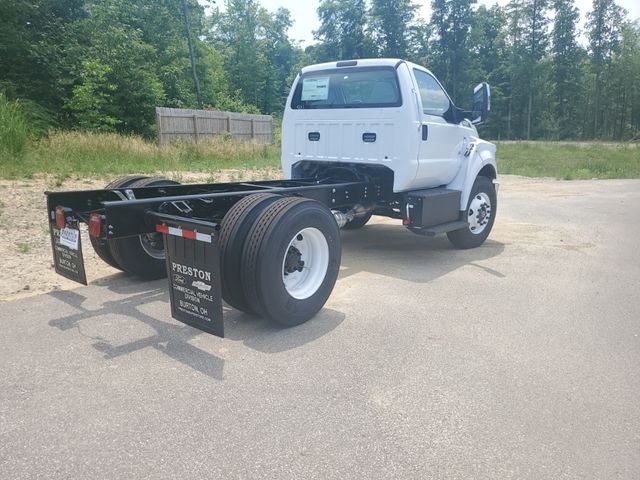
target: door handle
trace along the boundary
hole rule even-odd
[[[424,124],[422,126],[422,140],[424,141],[428,140],[428,125]]]

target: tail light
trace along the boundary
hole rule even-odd
[[[67,209],[63,208],[65,207],[56,207],[55,214],[56,226],[60,229],[62,229],[66,227],[67,221],[66,216],[67,218]]]
[[[98,213],[91,213],[89,221],[89,235],[96,238],[100,237],[102,220],[103,216]]]

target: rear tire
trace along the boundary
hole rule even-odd
[[[158,233],[151,233],[135,236],[108,240],[108,245],[114,260],[119,264],[123,271],[147,280],[159,279],[166,276],[166,258],[162,235]],[[128,185],[132,188],[165,186],[178,185],[178,182],[158,177],[140,179]]]
[[[241,273],[242,253],[247,236],[257,217],[266,206],[283,197],[267,193],[259,193],[246,196],[236,203],[226,214],[221,223],[219,238],[219,244],[221,259],[222,297],[230,305],[238,310],[248,313],[255,313],[246,299],[242,286]]]
[[[332,213],[325,206],[314,200],[292,197],[288,197],[277,200],[264,208],[252,226],[244,246],[242,262],[242,285],[247,301],[254,312],[280,324],[287,326],[299,325],[313,317],[324,305],[334,287],[339,271],[341,256],[341,241],[338,227]]]
[[[90,236],[90,241],[95,252],[104,262],[117,269],[122,270],[124,269],[117,263],[112,254],[107,240]],[[120,188],[125,188],[137,181],[148,178],[148,176],[134,175],[124,176],[111,182],[104,187],[105,190]]]
[[[478,176],[473,185],[470,195],[467,207],[465,220],[470,223],[467,227],[447,233],[448,238],[453,245],[460,249],[466,249],[475,248],[483,244],[488,236],[494,224],[497,206],[497,198],[495,188],[491,179],[483,176]]]

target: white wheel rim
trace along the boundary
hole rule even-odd
[[[470,204],[468,212],[468,216],[469,230],[474,234],[481,234],[487,227],[490,221],[492,213],[492,209],[490,197],[485,192],[480,192],[475,195]]]
[[[325,279],[329,263],[329,247],[326,239],[321,231],[310,226],[298,232],[291,240],[286,249],[282,264],[282,279],[286,290],[292,297],[301,300],[311,297],[318,290]]]
[[[160,260],[164,260],[166,257],[163,244],[163,240],[161,234],[153,233],[148,234],[143,234],[139,235],[139,240],[142,247],[145,252],[152,258]]]

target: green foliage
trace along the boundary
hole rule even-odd
[[[582,93],[582,83],[580,61],[583,53],[577,42],[577,32],[579,17],[579,11],[574,5],[572,0],[554,0],[553,4],[555,13],[552,35],[553,42],[551,51],[552,55],[552,79],[555,107],[547,112],[557,124],[555,129],[556,137],[561,139],[574,138],[580,133],[575,131],[573,120],[578,117]]]
[[[590,115],[593,120],[591,133],[595,137],[601,136],[609,130],[607,102],[608,92],[604,86],[611,84],[609,76],[611,61],[619,45],[621,30],[624,24],[622,20],[626,12],[612,0],[593,0],[593,9],[587,16],[587,24],[591,62],[590,66],[595,78],[593,93],[593,101]]]
[[[108,81],[107,76],[111,71],[111,67],[92,60],[84,60],[80,74],[82,82],[73,88],[73,94],[66,105],[74,117],[78,126],[82,129],[107,132],[115,130],[118,120],[109,114],[108,108],[111,96],[116,91],[116,86]]]
[[[291,72],[296,60],[294,46],[286,33],[292,22],[288,10],[280,8],[274,13],[270,13],[254,0],[226,0],[226,12],[215,11],[213,18],[212,38],[214,46],[223,53],[224,63],[228,78],[232,79],[233,91],[243,104],[256,106],[262,113],[278,113],[283,111],[283,98],[287,96],[289,86],[287,79]]]
[[[93,133],[77,132],[53,132],[49,137],[34,142],[24,151],[20,162],[12,161],[4,156],[0,157],[0,178],[30,177],[42,173],[55,175],[60,178],[75,176],[109,176],[133,173],[181,172],[214,172],[225,169],[274,169],[280,166],[280,150],[278,146],[241,142],[221,137],[209,142],[194,144],[188,142],[162,147],[141,137],[111,133]]]
[[[323,47],[316,61],[344,60],[349,59],[364,58],[371,55],[373,48],[371,39],[365,32],[368,12],[364,0],[322,0],[317,10],[320,21],[320,27],[314,34],[315,38],[321,41]]]
[[[576,0],[510,0],[506,6],[474,6],[475,0],[432,0],[432,15],[428,23],[417,18],[417,3],[410,0],[320,0],[317,12],[321,24],[314,34],[318,42],[304,51],[287,35],[293,20],[286,8],[268,12],[258,0],[225,0],[224,8],[202,0],[185,0],[196,75],[201,90],[201,103],[196,96],[182,0],[0,0],[0,90],[11,100],[18,99],[30,135],[42,135],[49,127],[154,136],[156,106],[198,108],[199,102],[207,108],[281,115],[290,84],[302,65],[342,59],[384,56],[406,58],[426,66],[434,72],[458,106],[467,107],[473,86],[483,80],[492,86],[492,114],[489,122],[481,127],[481,133],[491,139],[629,139],[640,138],[640,26],[626,20],[626,12],[610,0],[594,0],[586,22],[587,48],[580,46]]]
[[[397,58],[405,58],[409,56],[409,50],[411,27],[414,23],[417,7],[411,0],[371,0],[370,23],[370,28],[373,39],[378,48],[378,56]]]
[[[59,114],[66,98],[70,95],[71,72],[78,60],[76,54],[79,41],[81,37],[79,27],[85,14],[82,0],[44,0],[36,1],[22,0],[0,1],[0,90],[4,90],[10,98],[28,99],[36,103],[44,109],[55,114],[59,122],[65,122],[64,116]]]
[[[0,92],[0,162],[12,163],[17,159],[21,158],[26,152],[31,134],[28,120],[22,109],[21,104],[17,101],[9,101],[4,94]]]
[[[501,173],[537,177],[551,177],[568,180],[573,179],[640,178],[640,146],[623,144],[581,143],[553,142],[497,142],[497,159]]]
[[[432,56],[433,60],[433,70],[454,100],[458,100],[458,93],[469,90],[469,80],[466,75],[469,58],[469,50],[468,37],[473,21],[473,12],[471,7],[475,0],[432,0],[432,7],[433,11],[431,21],[437,41],[433,42]]]

